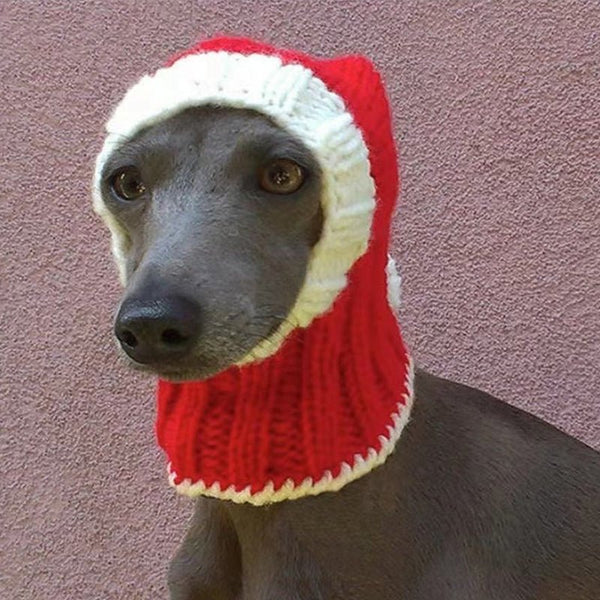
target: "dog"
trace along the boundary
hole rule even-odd
[[[388,315],[389,295],[394,286],[393,269],[375,271],[387,249],[390,210],[380,208],[397,191],[389,119],[379,77],[368,61],[357,57],[321,62],[248,40],[221,38],[200,44],[134,89],[108,125],[109,138],[97,162],[95,206],[113,232],[113,248],[125,287],[114,324],[118,344],[131,366],[160,376],[158,435],[170,459],[170,479],[177,489],[197,498],[192,524],[168,571],[171,600],[370,600],[592,600],[600,597],[600,454],[535,417],[471,387],[446,380],[414,367],[404,348]],[[342,402],[307,408],[291,426],[264,415],[296,413],[285,398],[300,386],[305,392],[295,397],[314,404],[341,394]],[[295,103],[315,92],[319,101],[302,113],[310,126],[297,128],[298,111],[267,86],[277,76],[277,94],[290,83]],[[326,125],[343,123],[349,133],[325,131],[312,121],[324,105],[332,112]],[[380,407],[387,417],[379,419],[373,398],[357,391],[379,389],[395,400]],[[355,454],[337,469],[318,463],[322,454],[340,458],[347,447]],[[344,97],[341,90],[354,89],[362,76],[367,100]],[[363,453],[361,443],[382,424],[386,432]],[[178,88],[189,66],[199,92]],[[263,111],[252,87],[259,80],[269,102]],[[357,196],[366,200],[339,209],[346,187],[352,203]],[[168,110],[155,109],[164,88]],[[378,111],[370,126],[360,111]],[[182,471],[201,464],[200,478]],[[323,267],[332,264],[337,277],[323,276]],[[210,74],[227,77],[210,87]],[[275,443],[269,430],[283,428]],[[355,308],[359,288],[364,311]],[[235,388],[238,405],[229,403]],[[323,439],[312,440],[313,427]]]

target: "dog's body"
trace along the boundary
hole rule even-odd
[[[600,457],[594,451],[543,422],[484,393],[416,371],[414,412],[393,453],[383,465],[338,491],[260,507],[207,498],[199,498],[192,527],[170,569],[170,587],[173,600],[395,599],[410,600],[590,600],[600,598]],[[323,223],[319,208],[320,174],[308,150],[264,117],[246,110],[206,108],[187,111],[145,131],[114,154],[104,171],[104,195],[128,236],[127,291],[117,319],[116,334],[130,357],[152,371],[176,379],[204,378],[235,362],[284,319],[304,278],[308,256]],[[251,180],[268,146],[270,156],[293,156],[311,173],[308,182],[294,197],[265,199]],[[109,189],[126,165],[135,164],[140,181],[116,181],[130,201],[120,202]]]
[[[212,499],[199,499],[192,526],[171,567],[170,583],[173,600],[295,599],[493,600],[594,600],[600,591],[600,458],[594,451],[538,419],[477,390],[418,371],[414,414],[394,453],[383,466],[338,492],[262,507],[235,504]]]

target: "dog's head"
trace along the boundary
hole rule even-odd
[[[198,378],[213,374],[244,358],[261,341],[273,335],[290,312],[304,280],[310,253],[320,236],[322,224],[320,168],[313,154],[298,140],[263,115],[243,109],[204,107],[189,109],[144,130],[115,150],[102,169],[101,192],[104,205],[121,228],[128,242],[123,250],[125,291],[115,322],[115,335],[132,363],[170,378]]]
[[[357,57],[320,62],[244,40],[217,40],[201,44],[152,76],[144,78],[129,91],[107,125],[108,136],[98,159],[94,186],[95,206],[113,233],[113,250],[125,289],[115,322],[115,336],[133,365],[172,380],[204,379],[232,366],[259,360],[275,353],[292,329],[307,326],[330,309],[347,282],[348,272],[367,248],[374,229],[378,230],[377,262],[385,269],[389,222],[396,190],[396,169],[387,102],[378,76],[367,60]],[[375,198],[383,194],[388,199],[378,209],[379,227],[372,227]],[[372,165],[367,146],[377,145],[377,156],[390,164]],[[377,184],[377,171],[392,169],[383,185]],[[342,92],[352,90],[350,101]]]

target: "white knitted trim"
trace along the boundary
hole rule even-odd
[[[395,261],[391,255],[388,255],[388,260],[386,268],[387,282],[387,297],[388,303],[396,315],[401,303],[401,288],[402,280]]]
[[[322,204],[324,221],[321,238],[312,250],[304,283],[290,313],[276,332],[257,346],[237,364],[244,364],[268,357],[277,351],[290,332],[297,327],[307,327],[313,319],[327,311],[346,284],[346,274],[367,248],[375,203],[375,185],[370,173],[368,151],[360,131],[356,126],[341,97],[329,90],[309,69],[297,64],[283,64],[279,57],[259,54],[245,55],[220,51],[202,53],[183,57],[170,66],[142,79],[130,89],[115,110],[106,127],[108,134],[101,152],[97,158],[93,192],[95,209],[112,232],[112,248],[120,273],[121,283],[126,284],[125,260],[128,244],[127,236],[107,208],[101,196],[102,169],[111,153],[143,129],[164,120],[189,107],[205,105],[215,105],[257,110],[297,137],[314,153],[322,170],[323,178]]]
[[[249,486],[238,492],[233,485],[223,490],[217,481],[209,487],[201,480],[194,483],[188,478],[179,484],[174,483],[177,476],[171,469],[171,463],[168,464],[169,482],[179,493],[192,497],[205,496],[228,500],[238,503],[249,503],[255,505],[261,505],[339,490],[347,484],[365,475],[378,466],[383,464],[392,452],[403,430],[409,419],[414,399],[414,363],[409,357],[405,386],[405,390],[395,412],[391,416],[394,426],[387,426],[388,436],[380,435],[379,440],[382,446],[378,453],[374,448],[369,448],[364,456],[358,453],[354,455],[353,465],[343,462],[340,474],[335,478],[328,469],[316,483],[309,476],[301,484],[295,485],[292,479],[288,479],[279,489],[275,490],[273,482],[268,482],[262,490],[253,494]]]

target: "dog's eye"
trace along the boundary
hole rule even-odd
[[[110,184],[112,189],[117,196],[123,200],[131,201],[140,197],[146,192],[146,188],[142,180],[140,172],[136,167],[129,166],[120,169],[111,177]]]
[[[259,180],[261,188],[268,192],[276,194],[290,194],[298,190],[303,184],[305,177],[305,173],[303,168],[295,162],[290,159],[281,158],[273,161],[261,168],[259,174]]]

